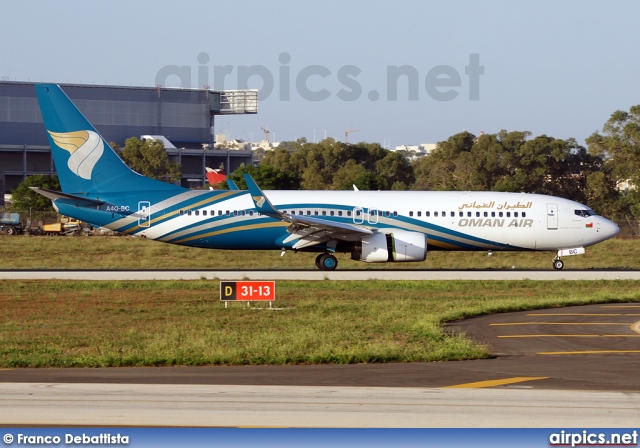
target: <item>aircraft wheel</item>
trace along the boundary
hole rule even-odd
[[[16,234],[16,230],[12,227],[8,227],[5,229],[5,233],[8,235],[12,235]]]
[[[553,262],[553,268],[557,270],[559,270],[563,269],[564,265],[564,262],[561,260],[556,260],[554,261]]]
[[[322,269],[321,262],[321,258],[326,254],[322,254],[322,253],[318,255],[315,260],[316,267],[319,269]]]
[[[322,270],[335,270],[337,266],[338,262],[335,256],[327,253],[328,254],[322,254],[319,258],[319,268]]]

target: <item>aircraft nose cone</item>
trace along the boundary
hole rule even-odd
[[[604,219],[603,222],[602,227],[602,231],[604,235],[606,238],[610,238],[618,234],[620,229],[619,228],[614,222]]]

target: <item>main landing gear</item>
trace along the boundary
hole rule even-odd
[[[335,270],[338,264],[338,262],[336,258],[333,254],[329,253],[324,253],[316,256],[316,266],[321,270]]]

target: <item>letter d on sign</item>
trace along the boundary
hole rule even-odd
[[[236,289],[237,289],[235,281],[220,281],[220,301],[236,301]]]

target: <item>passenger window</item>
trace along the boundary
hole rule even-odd
[[[417,214],[418,217],[421,217],[421,211],[418,211]]]
[[[394,217],[397,217],[398,216],[398,212],[396,211],[394,211],[393,214]]]
[[[438,217],[438,212],[436,212],[438,211],[434,212],[434,217]]]
[[[195,216],[199,216],[199,212],[197,209],[195,212]]]
[[[322,216],[326,216],[326,211],[322,211]]]
[[[491,217],[495,217],[496,216],[496,212],[494,211],[491,212]]]
[[[430,217],[430,212],[428,211],[426,211],[425,214],[426,217]]]
[[[339,217],[343,216],[343,212],[342,211],[338,211],[338,216],[341,216]]]
[[[522,216],[521,214],[522,218],[524,218],[526,217],[526,212],[522,212]]]
[[[483,215],[485,218],[488,217],[488,213],[486,210],[483,214]]]
[[[249,211],[249,215],[252,216],[254,215],[254,213],[251,209],[251,211]]]
[[[413,211],[410,211],[409,214],[410,217],[413,217]]]
[[[459,213],[459,217],[463,217],[464,215],[464,214],[461,210]]]
[[[184,215],[184,211],[182,210],[181,209],[179,213],[181,217],[182,216]]]
[[[188,216],[191,216],[192,215],[192,211],[190,210],[187,212]]]
[[[455,212],[451,211],[453,212],[450,212],[450,216],[453,217],[455,217]]]
[[[511,217],[511,212],[506,212],[506,216],[507,218]]]
[[[226,210],[226,215],[229,216],[231,215],[231,212],[228,210]]]
[[[476,213],[476,217],[480,217],[480,213],[478,210]]]
[[[334,211],[330,211],[330,216],[334,216],[335,215]]]
[[[352,212],[351,211],[347,211],[347,216],[350,217],[352,216]]]
[[[503,212],[499,212],[499,217],[502,218],[503,216]]]
[[[518,218],[518,212],[514,212],[514,217],[517,218]]]
[[[472,217],[472,212],[468,211],[467,213],[467,217]]]
[[[202,212],[203,216],[207,216],[207,210],[203,210]]]

